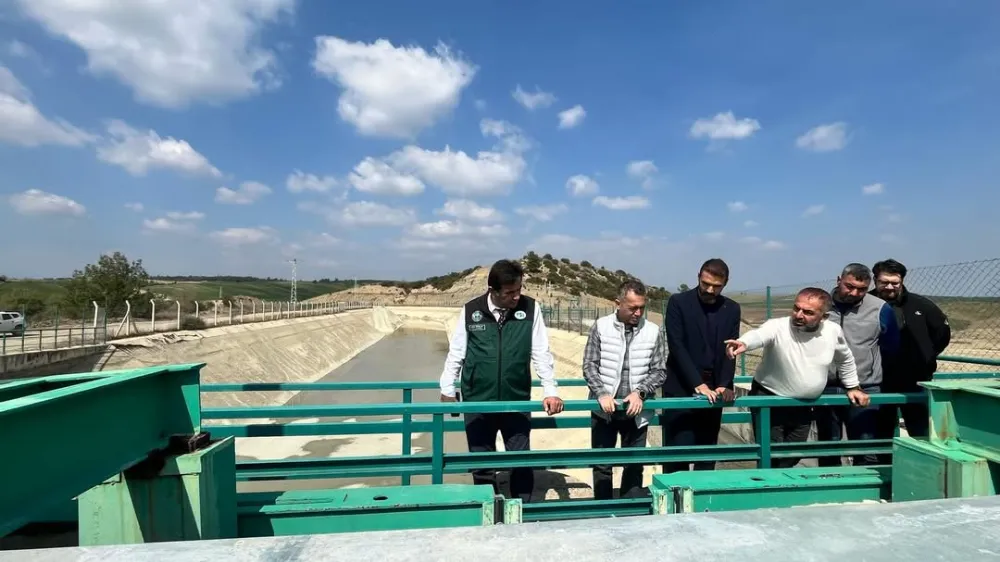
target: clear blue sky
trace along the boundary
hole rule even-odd
[[[288,259],[298,257],[301,277],[419,278],[535,251],[633,271],[646,281],[671,287],[693,282],[699,263],[711,256],[730,261],[733,289],[832,278],[846,262],[896,257],[912,267],[994,257],[1000,252],[1000,135],[1000,3],[991,0],[835,2],[604,2],[192,0],[84,3],[67,0],[11,0],[0,5],[0,215],[7,239],[1,251],[4,274],[60,277],[114,249],[143,260],[152,273],[289,275]]]

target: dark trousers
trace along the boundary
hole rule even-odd
[[[797,406],[795,407],[782,407],[770,408],[770,443],[788,443],[807,442],[813,420],[812,408],[808,406]],[[775,394],[762,386],[755,380],[751,383],[750,396],[774,396]],[[772,459],[771,466],[775,468],[790,468],[798,464],[798,459],[791,458]],[[756,443],[760,443],[760,437],[756,435],[759,416],[759,408],[750,408]]]
[[[910,437],[925,438],[929,436],[929,406],[925,403],[920,404],[884,405],[879,408],[878,418],[877,439],[892,439],[898,426],[901,415],[905,424],[907,433]],[[913,383],[904,385],[894,384],[882,384],[883,392],[892,393],[923,393],[926,397],[926,389]],[[880,464],[891,464],[891,455],[879,455]]]
[[[847,440],[862,440],[878,438],[879,424],[879,406],[870,405],[864,408],[853,406],[824,407],[818,406],[814,408],[818,441],[840,441],[843,435],[842,428],[846,428]],[[853,456],[853,466],[872,465],[879,464],[879,455]],[[817,460],[820,467],[834,467],[842,465],[840,457],[822,457]],[[847,390],[839,386],[828,386],[823,394],[845,394]],[[869,394],[880,393],[880,385],[861,386],[862,391]]]
[[[674,410],[664,410],[661,415],[665,429],[663,446],[683,446],[714,445],[718,444],[718,437],[721,426],[722,414],[722,408],[710,409]],[[662,464],[662,470],[664,474],[688,470],[688,462],[671,462]],[[694,470],[714,470],[716,461],[703,461],[694,463]]]
[[[527,413],[488,413],[484,414],[465,414],[465,427],[469,452],[495,452],[497,432],[502,435],[505,451],[525,451],[530,450],[531,415]],[[532,468],[516,468],[511,470],[510,480],[511,496],[521,499],[525,503],[529,502],[534,486],[534,476]],[[492,485],[496,494],[500,494],[494,469],[481,469],[472,471],[474,485]]]
[[[622,412],[615,412],[608,421],[593,412],[591,418],[591,440],[592,448],[614,448],[620,436],[622,448],[646,447],[648,426],[637,427],[635,418],[626,417]],[[620,497],[634,497],[642,488],[643,464],[629,464],[624,466],[619,494]],[[612,465],[594,465],[593,470],[593,487],[595,499],[611,499],[613,494]]]

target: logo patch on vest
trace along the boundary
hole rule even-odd
[[[484,324],[468,324],[467,326],[467,330],[470,331],[486,331],[486,325]]]
[[[481,312],[477,310],[471,314],[471,319],[475,322],[479,322],[482,320],[483,316]]]
[[[526,317],[526,312],[522,310],[517,310],[514,315],[515,319],[520,320],[524,320]]]

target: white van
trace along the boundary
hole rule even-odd
[[[11,333],[18,336],[22,334],[25,328],[25,321],[20,312],[16,312],[0,311],[0,334]]]

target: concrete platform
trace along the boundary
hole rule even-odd
[[[702,562],[840,561],[851,560],[906,562],[997,560],[1000,556],[1000,496],[882,504],[862,504],[588,520],[470,528],[321,535],[88,548],[75,548],[0,553],[0,561],[72,562],[77,561],[125,562],[200,561],[316,562],[347,560],[354,562],[406,562],[482,560],[531,560],[540,558],[584,562],[627,560],[631,562],[695,561]]]

